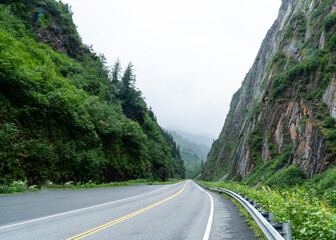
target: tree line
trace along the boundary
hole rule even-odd
[[[169,178],[184,178],[184,165],[176,145],[171,136],[160,127],[152,110],[148,108],[140,90],[135,87],[136,77],[134,73],[134,66],[130,62],[123,72],[119,59],[112,68],[108,66],[105,57],[97,54],[89,47],[83,44],[72,21],[72,12],[68,5],[54,0],[24,1],[6,0],[0,6],[0,184],[9,184],[15,180],[27,181],[29,185],[40,185],[48,180],[61,184],[69,181],[80,182],[94,181],[98,183],[142,178],[164,181]],[[57,36],[54,42],[45,43],[43,36]],[[60,47],[57,41],[64,41]]]

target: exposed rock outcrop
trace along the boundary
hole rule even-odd
[[[328,86],[325,92],[324,91],[323,100],[328,106],[329,110],[331,116],[336,119],[336,82],[335,75],[333,75],[332,80]]]
[[[326,18],[335,12],[335,1],[305,0],[283,0],[278,17],[267,34],[263,41],[254,63],[244,80],[240,89],[234,94],[226,120],[219,138],[214,142],[202,175],[203,179],[209,180],[218,179],[225,175],[231,178],[242,179],[249,175],[256,166],[270,161],[276,156],[281,155],[288,146],[293,146],[292,155],[288,160],[288,164],[298,164],[307,177],[311,177],[317,173],[321,173],[336,162],[335,144],[328,137],[335,128],[332,121],[325,123],[330,116],[336,119],[336,87],[335,72],[336,56],[333,36],[336,31],[335,22],[329,21],[330,26],[326,27]]]

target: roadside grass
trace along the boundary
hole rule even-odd
[[[240,215],[246,217],[246,222],[254,232],[256,237],[261,240],[267,240],[267,239],[263,233],[258,225],[253,218],[249,213],[237,200],[230,196],[226,194],[221,194],[222,196],[231,200],[234,205],[236,205],[240,212]]]
[[[15,194],[17,194],[27,192],[35,192],[39,191],[37,187],[38,186],[27,186],[26,182],[19,181],[15,181],[11,183],[6,185],[0,185],[0,195]]]
[[[100,188],[115,187],[128,186],[136,184],[159,185],[165,185],[172,184],[183,181],[185,180],[180,179],[171,179],[165,182],[152,181],[145,179],[135,179],[137,180],[132,180],[121,182],[114,182],[98,184],[90,181],[87,183],[78,183],[68,182],[64,184],[56,184],[49,181],[42,185],[42,188],[47,189],[59,190],[64,189],[70,189],[74,190],[85,189]],[[28,192],[37,192],[40,190],[35,186],[30,186],[28,187],[26,182],[15,182],[15,180],[12,184],[4,185],[0,185],[0,194],[14,194]]]
[[[146,183],[149,185],[165,185],[172,184],[184,181],[184,179],[171,179],[171,180],[164,182],[157,182],[159,181],[151,182]]]
[[[240,194],[244,195],[256,201],[263,207],[265,211],[274,212],[276,222],[289,222],[291,225],[293,239],[327,239],[329,240],[336,239],[336,208],[332,207],[325,199],[320,199],[316,194],[313,189],[303,188],[303,185],[285,189],[272,189],[267,186],[261,186],[258,190],[251,187],[234,182],[223,182],[219,183],[205,182],[198,181],[198,182],[209,186],[225,188],[229,190],[236,191]]]

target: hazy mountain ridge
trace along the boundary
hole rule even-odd
[[[205,145],[198,144],[187,138],[183,137],[177,132],[173,131],[169,131],[172,136],[174,139],[180,150],[182,159],[184,160],[184,162],[186,169],[186,175],[187,177],[191,176],[194,172],[200,168],[206,160],[210,147],[209,147]]]
[[[253,65],[243,82],[241,87],[233,96],[223,129],[219,137],[213,144],[201,177],[207,180],[218,179],[222,177],[244,181],[252,185],[260,183],[270,183],[273,175],[288,175],[293,174],[297,179],[310,178],[315,174],[323,172],[335,166],[336,154],[336,130],[335,123],[336,89],[335,85],[336,43],[335,30],[336,18],[336,6],[335,1],[327,0],[284,0],[279,11],[279,16],[267,34],[263,42]],[[275,162],[280,163],[275,167],[270,167]]]
[[[204,145],[210,147],[213,142],[213,138],[209,135],[205,134],[193,134],[185,132],[180,130],[168,129],[169,132],[175,132],[182,137],[186,139],[188,139],[193,142],[200,145]]]
[[[179,133],[175,131],[169,131],[170,133],[173,137],[175,141],[180,147],[182,149],[189,149],[193,151],[198,157],[205,160],[207,157],[208,152],[209,154],[210,147],[206,145],[200,144],[195,142],[191,139],[181,136],[180,133]]]

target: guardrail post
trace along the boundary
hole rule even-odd
[[[255,209],[259,208],[260,208],[260,207],[257,201],[253,201],[253,207],[257,208]]]
[[[282,237],[284,235],[283,230],[283,223],[275,223],[271,225],[281,234]]]
[[[272,212],[262,212],[261,214],[269,223],[274,224],[275,222],[275,214]]]
[[[268,216],[268,220],[271,224],[274,223],[275,223],[275,216],[274,212],[270,212]]]
[[[290,223],[283,223],[283,228],[282,226],[283,234],[283,238],[286,240],[292,240],[292,236]]]
[[[239,195],[239,193],[228,190],[223,188],[211,187],[201,184],[200,185],[206,188],[211,190],[220,192],[225,193],[236,199],[251,215],[256,221],[262,231],[268,239],[281,240],[279,239],[286,240],[292,240],[291,228],[289,223],[275,223],[275,214],[272,212],[264,212],[263,206],[259,206],[258,202],[251,199],[244,195]]]

